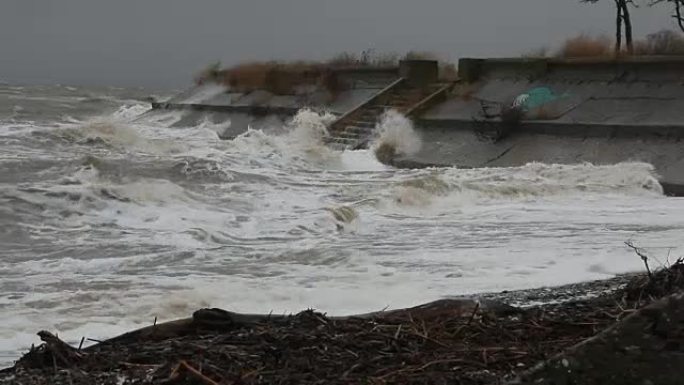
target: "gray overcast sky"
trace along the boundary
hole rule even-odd
[[[555,46],[565,38],[583,32],[613,34],[614,20],[612,1],[604,0],[598,5],[581,4],[576,0],[0,0],[0,80],[11,82],[82,84],[136,85],[156,87],[177,87],[190,83],[194,73],[212,61],[220,60],[225,64],[257,59],[322,59],[343,51],[358,52],[370,48],[380,51],[404,52],[410,50],[431,51],[453,60],[466,56],[498,56],[515,55],[543,46]],[[650,9],[642,5],[634,14],[635,34],[641,36],[665,27],[674,28],[667,8]]]

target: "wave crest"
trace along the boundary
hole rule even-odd
[[[633,195],[640,196],[657,196],[663,194],[663,189],[658,180],[653,166],[647,163],[629,162],[612,165],[594,165],[589,163],[569,165],[557,164],[530,163],[520,167],[504,168],[456,169],[431,169],[429,173],[403,180],[393,189],[392,201],[404,206],[423,206],[445,200],[452,204],[465,205],[491,200],[514,200],[560,196],[603,194]]]

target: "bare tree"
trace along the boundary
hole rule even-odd
[[[674,9],[674,13],[672,16],[676,21],[680,29],[684,32],[684,0],[652,0],[650,4],[648,4],[652,6],[661,3],[668,3],[673,5]]]
[[[622,8],[622,17],[624,22],[626,43],[628,53],[631,54],[633,53],[633,37],[631,17],[630,12],[628,7],[628,3],[633,4],[632,0],[615,0],[616,5],[618,8]]]
[[[634,4],[632,0],[613,0],[616,7],[616,30],[615,51],[616,55],[620,53],[622,46],[623,28],[627,50],[631,54],[633,51],[633,37],[631,17],[628,4]],[[601,0],[581,0],[582,2],[589,3],[596,3]],[[673,1],[684,2],[684,0],[672,0]],[[671,1],[671,0],[653,0],[656,1]]]

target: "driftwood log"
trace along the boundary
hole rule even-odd
[[[248,327],[269,322],[289,319],[293,315],[259,314],[252,314],[238,313],[216,308],[196,310],[191,318],[186,318],[153,325],[129,332],[102,342],[102,344],[113,344],[137,340],[160,340],[179,337],[203,330],[223,330],[244,327]],[[465,298],[453,298],[440,300],[410,308],[386,311],[381,311],[341,317],[327,317],[332,320],[341,321],[349,319],[372,319],[397,322],[411,320],[426,320],[439,317],[448,317],[455,318],[472,316],[474,312],[481,312],[499,316],[512,314],[522,311],[515,307],[496,301]]]

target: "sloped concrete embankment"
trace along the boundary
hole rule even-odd
[[[262,89],[243,90],[233,88],[229,85],[213,82],[209,82],[194,86],[166,101],[152,103],[153,108],[147,115],[157,115],[175,112],[181,117],[172,125],[181,127],[194,126],[206,121],[216,124],[222,124],[224,128],[220,135],[223,139],[231,139],[245,132],[250,128],[264,130],[280,130],[290,118],[303,108],[325,111],[340,115],[355,108],[399,78],[399,69],[393,68],[365,68],[337,69],[333,71],[340,89],[333,93],[324,87],[315,85],[305,85],[294,87],[285,94]]]
[[[416,121],[416,127],[423,140],[423,148],[419,153],[403,159],[394,159],[398,166],[449,165],[464,167],[518,166],[529,162],[562,163],[590,162],[596,164],[611,164],[628,161],[638,161],[652,163],[667,194],[684,195],[684,147],[681,142],[684,132],[684,59],[649,58],[617,61],[564,61],[547,59],[539,60],[488,60],[462,59],[459,64],[462,79],[448,100],[428,110]],[[513,106],[523,112],[519,122],[503,122],[502,113]]]

